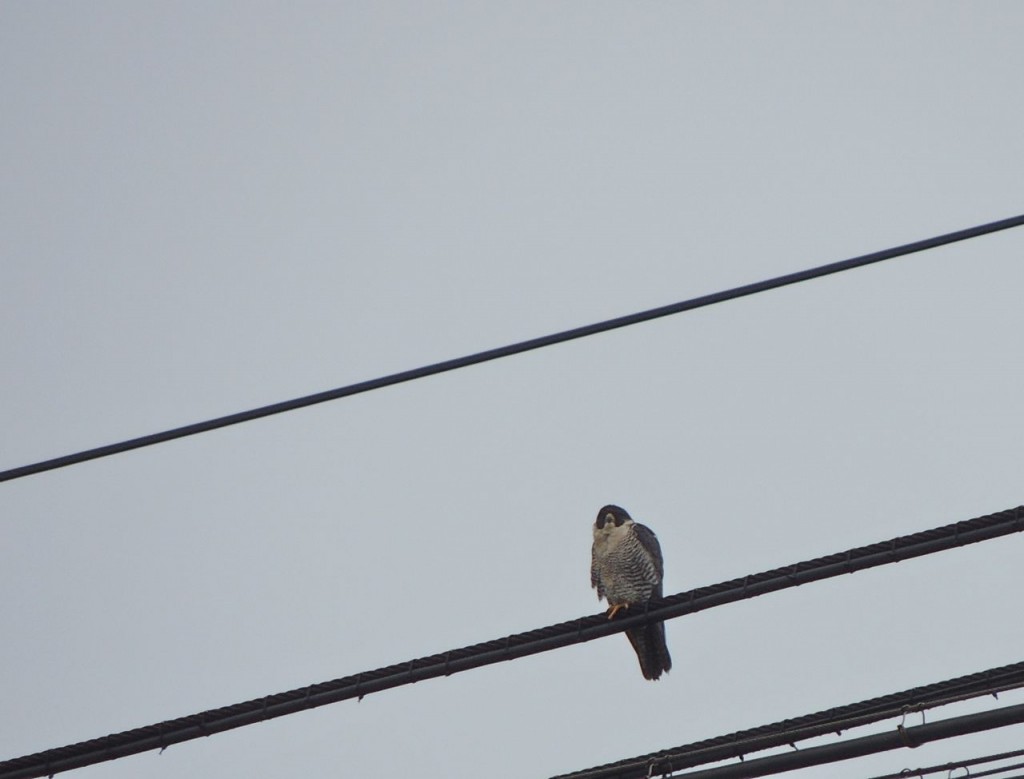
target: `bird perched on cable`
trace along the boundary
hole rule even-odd
[[[607,505],[600,509],[593,527],[591,583],[600,598],[605,598],[609,604],[608,619],[612,618],[621,610],[635,605],[646,604],[650,599],[662,597],[663,561],[660,545],[654,532],[645,526],[634,521],[624,509],[615,505]],[[671,660],[666,643],[664,622],[656,622],[628,630],[626,634],[638,657],[643,675],[646,679],[655,680],[671,669]]]

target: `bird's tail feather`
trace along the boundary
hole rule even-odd
[[[638,657],[643,675],[646,679],[655,680],[659,678],[663,672],[667,672],[671,669],[672,661],[666,643],[664,622],[658,622],[625,632]]]

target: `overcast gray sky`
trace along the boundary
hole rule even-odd
[[[155,3],[98,1],[0,4],[0,366],[0,469],[345,384],[1024,212],[1021,3]],[[600,505],[616,501],[659,534],[671,593],[1021,504],[1023,231],[1017,230],[458,372],[0,485],[0,760],[594,613],[600,608],[589,585],[590,526]],[[76,772],[84,777],[548,776],[1022,660],[1021,543],[1016,536],[705,612],[667,625],[675,669],[659,683],[645,682],[622,635],[347,702]],[[1020,746],[1021,730],[1011,729],[800,774],[852,778]]]

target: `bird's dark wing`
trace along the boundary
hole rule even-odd
[[[644,525],[638,523],[634,525],[634,530],[637,539],[648,554],[653,562],[657,575],[659,585],[664,575],[663,566],[663,558],[658,540],[654,532]]]

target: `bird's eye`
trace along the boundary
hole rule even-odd
[[[606,516],[598,516],[595,524],[598,529],[603,529],[606,522]]]

